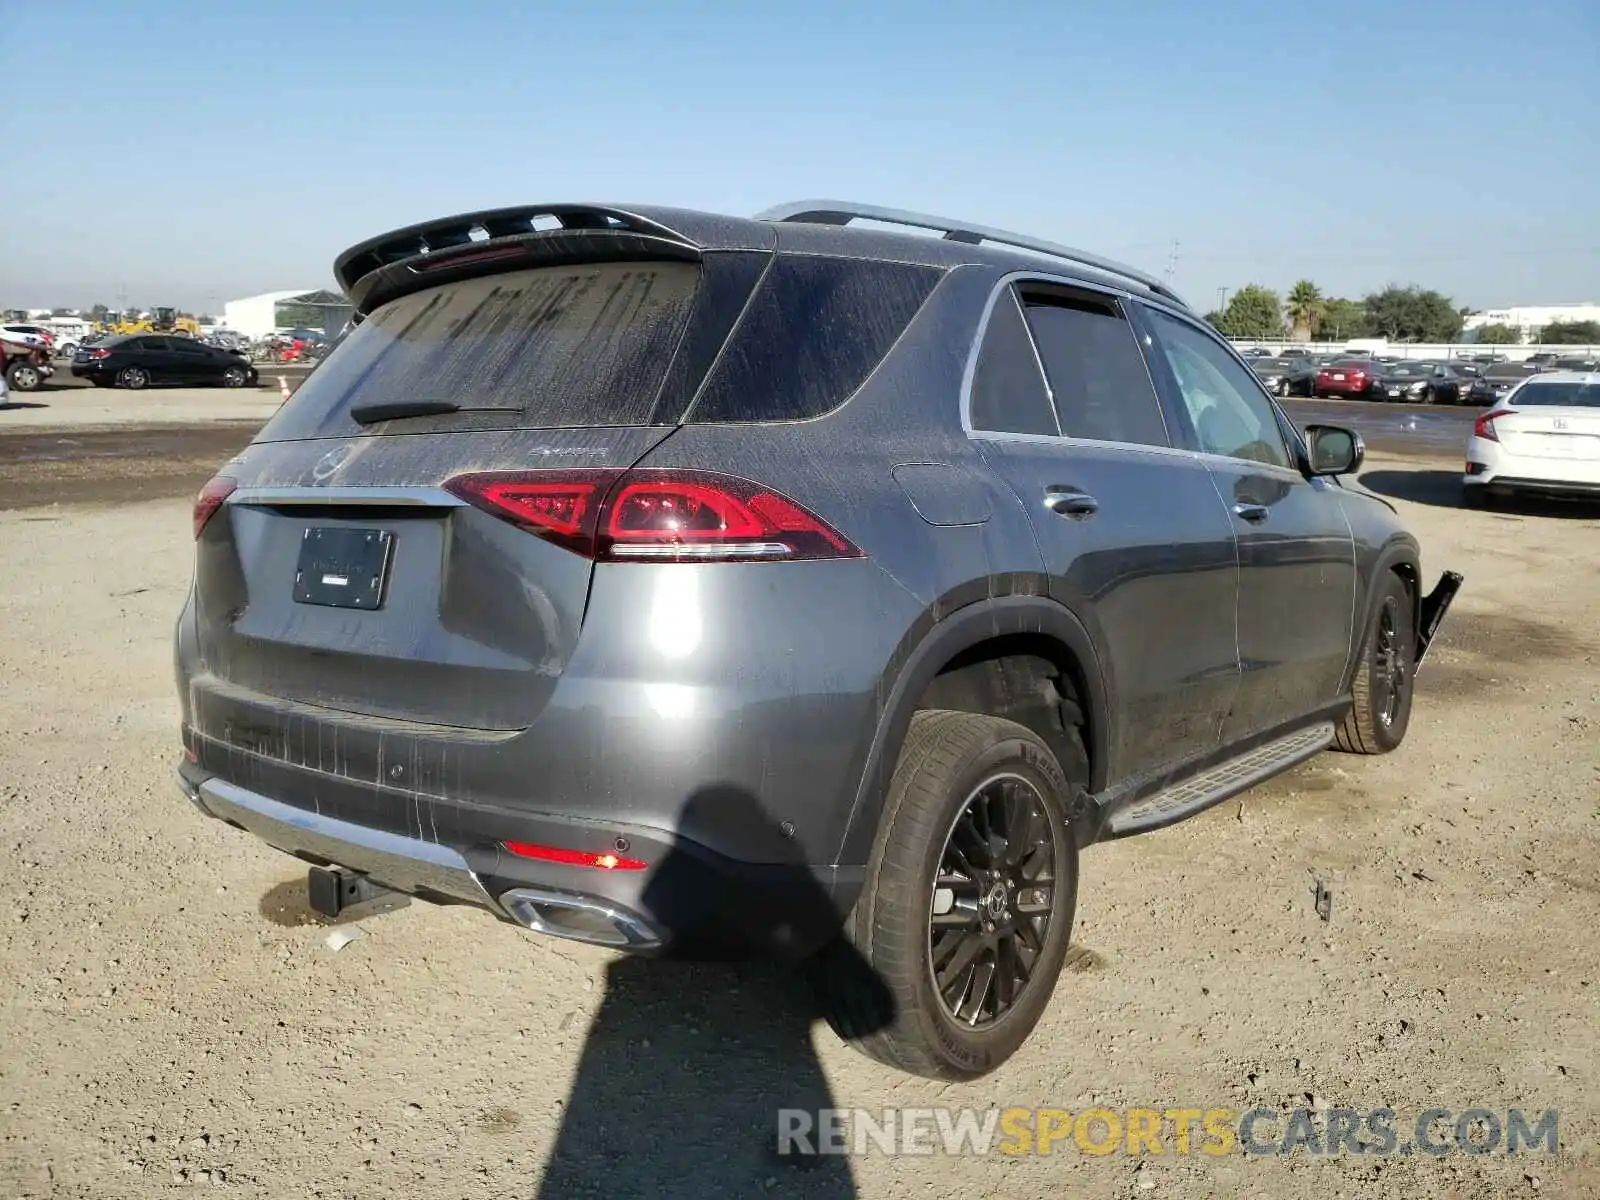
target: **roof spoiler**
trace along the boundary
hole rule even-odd
[[[689,236],[660,222],[622,208],[582,203],[519,206],[454,215],[391,231],[348,248],[334,262],[336,281],[360,314],[398,296],[457,277],[530,265],[530,258],[544,262],[581,258],[654,257],[696,260],[703,249]]]

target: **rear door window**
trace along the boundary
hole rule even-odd
[[[972,382],[969,409],[969,424],[972,430],[1016,434],[1059,436],[1060,431],[1032,341],[1013,290],[1008,286],[996,301],[987,326]]]
[[[780,254],[771,267],[687,418],[698,423],[797,421],[818,417],[841,405],[861,386],[914,317],[944,272],[940,268],[870,260]]]
[[[1135,334],[1115,298],[1054,292],[1041,295],[1024,294],[1027,319],[1050,389],[1062,436],[1111,442],[1166,447],[1171,445],[1159,402]]]
[[[431,428],[546,428],[672,424],[681,414],[656,412],[658,394],[686,326],[700,278],[698,265],[678,262],[632,262],[546,267],[474,278],[404,296],[380,308],[348,333],[262,433],[263,441],[354,433],[415,433]],[[461,412],[446,417],[362,427],[347,416],[352,406],[414,400],[441,400],[461,405]]]

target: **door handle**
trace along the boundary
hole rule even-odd
[[[1099,505],[1097,500],[1088,494],[1072,490],[1052,488],[1045,491],[1045,506],[1054,513],[1076,519],[1082,519],[1092,516],[1098,511]]]
[[[1244,520],[1253,523],[1259,523],[1265,521],[1269,514],[1269,509],[1264,505],[1240,502],[1234,505],[1233,510],[1234,514]]]

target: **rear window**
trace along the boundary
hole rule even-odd
[[[1600,384],[1581,381],[1563,381],[1531,381],[1516,391],[1513,402],[1516,407],[1545,406],[1563,406],[1600,408]]]
[[[497,426],[540,428],[674,423],[681,414],[655,412],[658,393],[688,319],[701,271],[695,264],[651,262],[548,267],[465,280],[396,299],[353,328],[263,432],[263,439],[318,436],[361,429],[346,415],[352,406],[407,400],[449,400],[463,409],[453,416],[366,427],[368,432],[418,432],[442,419],[448,428],[463,428],[468,417],[487,417]]]
[[[781,254],[774,262],[688,417],[696,423],[735,423],[803,420],[823,415],[846,401],[869,376],[916,314],[944,272],[939,268],[886,262]]]

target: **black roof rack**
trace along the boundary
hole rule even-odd
[[[757,220],[846,226],[851,220],[861,219],[936,231],[946,240],[975,245],[989,242],[1069,261],[1108,274],[1136,282],[1161,297],[1184,308],[1189,307],[1159,278],[1127,265],[1084,251],[1005,230],[913,212],[844,201],[826,200],[808,200],[780,205],[755,215]]]
[[[683,233],[628,209],[587,203],[567,203],[510,207],[455,215],[391,231],[353,246],[337,257],[334,268],[337,284],[355,299],[357,282],[388,266],[468,246],[490,247],[542,234],[593,233],[632,235],[698,252],[698,243]]]

